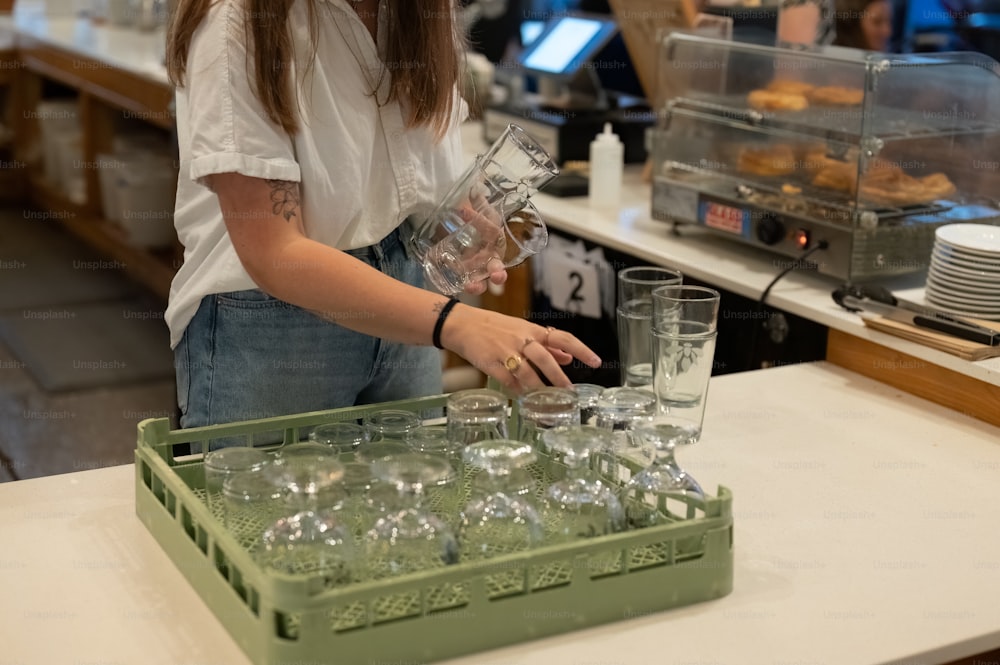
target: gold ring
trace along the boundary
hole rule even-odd
[[[532,343],[534,343],[538,341],[533,338],[526,338],[522,347],[521,352],[523,354],[525,349]]]
[[[549,337],[552,332],[553,332],[554,328],[550,326],[549,326],[545,328],[546,332],[545,339],[543,343],[544,346],[548,346],[549,342]]]
[[[515,354],[510,356],[504,361],[504,365],[511,373],[515,373],[520,367],[522,365],[523,359],[520,355]]]

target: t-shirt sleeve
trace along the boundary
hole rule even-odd
[[[225,0],[214,4],[193,37],[188,59],[184,90],[187,96],[186,117],[177,119],[187,123],[191,157],[188,177],[202,185],[204,177],[212,174],[233,172],[252,177],[299,182],[301,177],[291,137],[277,124],[270,120],[253,92],[253,63],[249,60],[244,35],[244,10],[241,3]]]

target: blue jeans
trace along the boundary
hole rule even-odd
[[[175,350],[178,401],[181,412],[180,426],[186,428],[439,394],[442,390],[440,353],[436,348],[401,345],[356,332],[254,289],[205,296]],[[376,245],[347,252],[386,274],[414,286],[423,286],[422,268],[407,257],[398,229]],[[354,312],[354,316],[366,316],[366,312]],[[316,288],[337,288],[331,285]]]

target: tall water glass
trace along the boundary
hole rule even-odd
[[[454,392],[447,400],[446,411],[448,438],[461,445],[467,445],[485,440],[506,439],[508,434],[507,419],[507,398],[500,392],[488,389],[471,389]]]
[[[682,275],[679,271],[653,266],[637,266],[623,269],[618,272],[618,296],[617,315],[621,380],[623,386],[650,386],[652,382],[652,347],[650,339],[650,331],[652,327],[653,291],[662,286],[682,283]]]
[[[689,432],[687,443],[694,443],[700,438],[709,384],[713,366],[717,332],[716,326],[720,297],[718,292],[711,288],[696,286],[666,286],[654,291],[654,328],[652,334],[654,350],[654,376],[653,387],[658,399],[659,422],[665,422]]]

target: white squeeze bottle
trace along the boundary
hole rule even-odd
[[[603,133],[598,134],[590,144],[589,161],[589,199],[591,206],[617,208],[620,204],[621,191],[624,163],[624,147],[618,136],[612,132],[611,123],[605,123]]]

